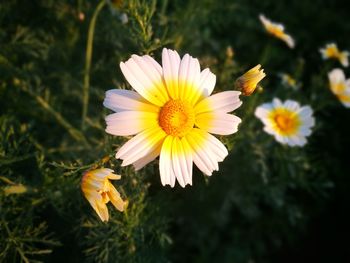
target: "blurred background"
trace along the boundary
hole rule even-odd
[[[349,192],[350,182],[348,152],[350,145],[350,113],[330,91],[327,74],[332,68],[342,67],[336,60],[322,60],[319,49],[328,43],[336,42],[341,50],[350,50],[350,26],[348,1],[336,0],[290,1],[284,0],[221,0],[186,0],[167,1],[121,0],[117,1],[51,0],[8,0],[0,2],[0,262],[183,262],[242,262],[246,263],[277,262],[350,262],[348,239],[350,233]],[[133,54],[150,54],[159,61],[162,47],[174,48],[182,55],[188,53],[200,60],[201,68],[208,67],[218,76],[215,92],[234,89],[234,80],[253,66],[261,63],[267,75],[262,82],[262,88],[249,97],[243,97],[243,106],[235,112],[243,120],[236,134],[220,138],[229,149],[230,154],[211,177],[207,177],[195,168],[193,186],[169,188],[161,186],[157,160],[136,173],[132,167],[120,167],[121,162],[114,158],[115,152],[127,139],[106,135],[104,118],[110,112],[102,106],[105,92],[113,88],[130,88],[119,69],[119,63],[126,60]],[[271,136],[263,132],[261,122],[254,117],[254,109],[262,103],[271,101],[275,97],[295,100],[314,109],[316,125],[306,147],[292,148],[278,144]],[[111,217],[109,223],[102,223],[84,197],[80,189],[80,181],[84,171],[101,166],[113,168],[123,179],[115,184],[122,197],[129,200],[127,212],[121,213],[109,206]],[[281,41],[267,34],[258,18],[260,14],[283,24],[296,41],[296,48],[290,49]],[[298,88],[294,89],[280,81],[283,73],[289,73],[296,81]],[[84,101],[84,85],[88,87],[90,98]],[[350,75],[349,68],[344,68],[345,74]]]

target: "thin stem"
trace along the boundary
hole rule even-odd
[[[45,99],[40,96],[35,94],[25,86],[21,86],[21,89],[25,92],[32,96],[42,108],[49,112],[56,120],[59,124],[61,124],[75,140],[80,141],[86,144],[87,144],[86,138],[85,137],[80,131],[76,129],[58,112],[49,105]]]
[[[83,100],[82,117],[82,121],[81,125],[83,130],[85,128],[85,124],[88,108],[89,97],[90,79],[91,61],[92,57],[93,45],[93,40],[96,22],[98,16],[103,7],[106,5],[106,1],[102,0],[98,5],[95,10],[89,25],[88,36],[86,50],[85,70],[84,73],[83,94]]]

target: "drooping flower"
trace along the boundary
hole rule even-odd
[[[265,28],[267,32],[275,37],[280,39],[286,43],[290,48],[294,48],[295,44],[295,42],[293,38],[288,34],[287,34],[283,31],[285,30],[284,25],[277,23],[273,22],[267,18],[263,15],[260,15],[259,18]]]
[[[253,68],[248,71],[237,79],[235,83],[236,87],[241,91],[243,95],[248,96],[252,94],[255,90],[258,84],[266,75],[263,69],[259,69],[262,67],[261,66],[260,64]]]
[[[296,90],[300,87],[299,86],[297,82],[296,79],[293,78],[290,74],[286,73],[282,73],[281,75],[280,73],[280,76],[282,84],[295,90]]]
[[[314,126],[315,122],[313,115],[313,111],[310,106],[305,106],[301,107],[298,102],[290,100],[286,100],[283,104],[279,99],[275,98],[271,103],[265,103],[256,108],[255,115],[264,123],[264,131],[274,136],[277,141],[283,144],[286,144],[290,146],[303,146],[307,143],[306,137],[311,134],[311,128]]]
[[[344,67],[348,67],[349,63],[348,58],[350,54],[348,51],[340,51],[335,43],[329,43],[331,44],[327,44],[325,48],[321,48],[320,51],[323,59],[332,59],[330,58],[337,59]]]
[[[85,173],[82,179],[81,186],[84,195],[91,205],[102,221],[109,221],[109,214],[108,209],[106,204],[110,201],[118,211],[119,209],[122,213],[127,205],[127,201],[123,201],[119,193],[110,181],[111,180],[118,180],[122,177],[113,173],[113,170],[106,168],[102,168],[100,169],[92,170]]]
[[[240,92],[236,91],[225,91],[210,96],[216,83],[216,76],[207,68],[200,72],[199,61],[187,54],[181,59],[177,52],[164,48],[162,54],[162,67],[153,58],[147,55],[143,56],[134,55],[127,61],[119,64],[126,79],[136,91],[122,90],[115,89],[107,91],[104,106],[116,112],[106,117],[107,128],[106,132],[114,135],[123,136],[136,135],[121,147],[115,157],[123,160],[122,166],[133,164],[136,170],[140,169],[159,156],[159,168],[162,185],[174,186],[176,179],[183,188],[188,184],[192,185],[192,170],[193,162],[205,175],[211,175],[214,170],[218,170],[218,163],[224,160],[228,153],[226,147],[215,137],[210,134],[226,135],[235,133],[241,120],[234,115],[228,113],[238,108],[242,103],[239,98]]]
[[[335,94],[343,105],[348,108],[350,107],[350,79],[346,79],[345,75],[342,69],[337,68],[332,70],[332,71],[328,73],[329,83],[330,81],[330,87],[331,91]]]

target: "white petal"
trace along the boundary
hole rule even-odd
[[[315,121],[314,117],[310,116],[311,117],[307,117],[302,120],[303,124],[302,125],[309,128],[314,126],[315,125]]]
[[[346,81],[345,76],[345,75],[342,69],[338,68],[336,68],[329,72],[328,75],[329,79],[332,84],[334,84],[341,83]]]
[[[120,67],[125,77],[131,86],[144,98],[150,102],[158,106],[163,106],[167,99],[164,94],[166,94],[162,81],[156,82],[153,81],[162,77],[159,74],[157,69],[150,63],[148,63],[148,59],[144,60],[139,56],[133,55],[128,61],[120,63]]]
[[[227,135],[235,133],[238,129],[238,125],[241,123],[241,119],[235,115],[218,112],[213,112],[209,113],[202,113],[197,115],[196,117],[195,124],[200,128],[211,133],[222,135]]]
[[[158,114],[149,112],[131,111],[124,111],[108,115],[105,119],[107,124],[106,132],[113,135],[122,136],[134,135],[144,130],[158,125]]]
[[[295,46],[295,41],[290,35],[286,34],[285,34],[283,38],[283,39],[288,46],[290,48],[294,48]]]
[[[301,136],[297,136],[297,138],[296,145],[300,146],[304,146],[307,142],[306,138],[300,135]]]
[[[301,127],[299,131],[300,135],[304,136],[308,136],[311,135],[312,132],[310,128],[305,126]]]
[[[202,93],[201,92],[199,85],[200,79],[200,67],[198,59],[196,59],[187,54],[185,54],[180,63],[179,74],[179,98],[183,100],[186,100],[192,102],[192,99],[197,98],[198,98],[198,94]]]
[[[298,111],[300,107],[299,103],[295,101],[290,100],[286,100],[284,103],[284,107],[292,111]]]
[[[142,168],[149,163],[156,159],[160,154],[162,143],[159,143],[159,145],[154,145],[151,150],[147,155],[140,159],[134,162],[133,165],[136,171],[140,170]]]
[[[156,127],[144,131],[138,134],[123,145],[116,154],[116,158],[123,159],[123,166],[130,164],[144,157],[152,151],[164,139],[166,135],[164,131],[160,127]]]
[[[274,108],[278,108],[283,106],[283,105],[280,99],[276,98],[274,98],[272,102]]]
[[[255,112],[255,116],[262,120],[267,118],[269,114],[270,114],[274,107],[272,103],[265,103],[256,108]]]
[[[179,138],[175,137],[173,140],[172,145],[172,162],[173,170],[177,179],[179,183],[184,188],[186,184],[190,184],[192,183],[190,179],[192,177],[191,175],[192,169],[190,172],[186,159],[186,155],[183,148],[182,143]]]
[[[200,88],[202,91],[202,93],[203,97],[207,97],[210,96],[214,89],[216,82],[216,76],[207,68],[203,70],[200,75]]]
[[[149,103],[144,99],[137,93],[133,91],[127,90],[117,89],[107,90],[103,104],[106,108],[110,109],[116,112],[127,110],[137,111],[138,110],[156,112],[160,109],[159,108]]]
[[[177,52],[169,49],[164,48],[162,52],[162,57],[163,75],[166,86],[169,94],[172,99],[178,99],[179,97],[178,84],[178,79],[180,63],[180,57]]]
[[[159,165],[160,174],[161,180],[162,185],[169,185],[174,188],[175,182],[175,175],[173,170],[171,154],[171,149],[173,137],[171,136],[167,136],[164,141],[162,147],[160,154]]]
[[[212,111],[227,113],[232,111],[236,109],[241,106],[242,102],[239,98],[239,95],[242,93],[238,91],[225,91],[213,95],[204,99],[198,103],[195,107],[195,112],[198,114],[203,112]]]
[[[298,112],[301,118],[304,119],[309,117],[312,116],[313,112],[312,108],[309,106],[304,106],[300,108]]]
[[[194,131],[186,135],[186,139],[192,149],[193,153],[193,160],[196,165],[201,171],[207,175],[211,175],[214,170],[218,170],[218,165],[217,156],[213,152],[209,146],[208,148],[205,138],[203,138],[198,131],[200,129],[193,129]]]

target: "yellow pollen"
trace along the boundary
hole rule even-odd
[[[172,135],[178,137],[183,137],[187,133],[193,128],[195,119],[195,115],[192,107],[187,101],[175,100],[170,100],[163,106],[160,112],[159,117],[159,123],[162,128],[167,134]]]
[[[276,125],[281,133],[285,135],[290,135],[296,132],[297,128],[299,127],[300,123],[298,115],[292,112],[288,111],[283,111],[276,113],[274,117],[274,122],[275,120]]]

